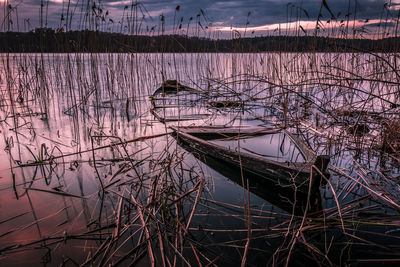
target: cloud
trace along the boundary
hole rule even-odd
[[[165,18],[165,29],[170,32],[173,24],[178,25],[181,20],[184,28],[189,22],[193,26],[199,18],[203,27],[208,26],[213,29],[217,26],[226,29],[231,27],[240,28],[250,28],[256,31],[268,25],[273,25],[267,27],[274,27],[279,24],[299,22],[303,25],[315,25],[318,16],[321,21],[327,21],[331,19],[331,15],[327,8],[321,5],[322,0],[292,0],[288,1],[274,0],[215,0],[144,0],[137,2],[130,0],[104,0],[96,3],[96,7],[102,10],[101,16],[97,18],[103,26],[103,30],[111,29],[116,30],[121,29],[124,23],[132,22],[135,14],[132,10],[138,9],[136,20],[141,21],[143,29],[147,27],[159,27],[161,13]],[[391,6],[384,7],[386,0],[364,0],[350,1],[350,7],[348,0],[325,0],[337,20],[372,20],[379,19],[390,10],[392,16],[397,16],[394,11],[399,9],[400,1],[393,0]],[[56,28],[65,24],[65,20],[61,21],[62,16],[66,19],[68,7],[68,0],[51,0],[45,10],[48,26]],[[23,20],[29,18],[33,28],[38,27],[40,23],[39,15],[40,11],[40,0],[24,0],[18,7],[18,16],[21,24]],[[89,13],[93,21],[92,6],[87,9],[87,5],[82,5],[82,0],[71,0],[69,10],[73,15],[72,28],[88,27],[89,21],[87,14]],[[16,20],[15,11],[11,17]],[[179,12],[175,9],[179,5]],[[321,16],[318,12],[322,9]]]
[[[383,22],[385,23],[378,22],[374,22],[376,23],[370,23],[365,26],[372,27],[395,27],[396,25],[395,23],[391,22]]]

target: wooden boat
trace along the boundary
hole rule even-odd
[[[179,144],[192,153],[202,154],[224,163],[228,166],[236,168],[245,175],[263,178],[287,188],[291,188],[306,194],[316,192],[320,185],[322,180],[320,173],[324,174],[329,161],[329,157],[324,155],[319,156],[303,142],[294,135],[283,129],[277,128],[248,127],[169,127],[174,131],[174,135],[177,139]],[[285,142],[290,142],[290,149],[295,148],[299,151],[294,154],[287,160],[269,155],[262,154],[247,148],[239,141],[257,137],[264,138],[273,135],[278,135]],[[236,147],[230,147],[224,144],[225,141],[238,144]],[[298,160],[299,156],[303,159]]]
[[[172,99],[168,96],[175,96],[179,94],[181,94],[181,96],[185,94],[193,94],[200,95],[201,91],[198,90],[181,84],[177,81],[175,80],[166,80],[166,81],[162,83],[160,87],[156,89],[150,97],[150,100],[152,104],[153,108],[159,108],[159,104],[165,101],[163,100],[168,100]]]
[[[211,114],[204,112],[199,112],[199,108],[195,106],[200,100],[203,95],[201,91],[181,84],[175,80],[167,80],[149,97],[152,105],[150,111],[157,120],[163,123],[177,121],[197,120],[206,118]]]
[[[297,191],[295,193],[295,187],[283,187],[279,184],[268,179],[249,173],[244,173],[243,180],[239,166],[231,166],[228,168],[225,162],[209,155],[205,153],[200,153],[181,143],[178,143],[195,156],[199,160],[219,174],[240,186],[244,184],[246,189],[261,198],[267,201],[274,206],[290,214],[293,213],[296,215],[302,216],[307,210],[307,216],[312,217],[317,217],[321,215],[323,209],[321,197],[319,190],[313,190],[310,194]]]

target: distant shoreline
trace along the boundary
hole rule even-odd
[[[394,53],[400,51],[400,37],[393,37],[375,40],[371,39],[348,39],[306,36],[272,36],[234,39],[220,39],[216,40],[199,37],[190,37],[179,35],[159,35],[155,36],[139,35],[127,35],[116,33],[89,31],[56,32],[51,29],[38,29],[34,32],[0,32],[0,53],[251,53],[274,52],[364,52]]]

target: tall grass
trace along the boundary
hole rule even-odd
[[[390,263],[398,261],[399,187],[399,74],[397,53],[354,52],[350,53],[210,53],[177,54],[160,52],[156,54],[121,53],[117,54],[78,53],[60,54],[2,54],[0,118],[3,148],[6,152],[1,157],[1,191],[5,196],[3,202],[16,209],[6,207],[0,222],[0,257],[6,262],[41,261],[45,264],[102,265],[146,264],[154,266],[242,264],[257,265],[262,261],[272,265],[289,265],[299,260],[324,265],[354,264],[379,261]],[[178,107],[164,113],[182,118],[186,115],[206,113],[207,117],[187,122],[191,124],[247,124],[280,125],[299,135],[317,152],[331,155],[330,178],[321,189],[324,210],[300,215],[294,212],[288,212],[250,193],[251,181],[242,178],[241,184],[246,190],[238,189],[180,147],[170,135],[168,127],[153,118],[149,96],[169,78],[201,91],[200,100],[177,94],[177,99],[162,98],[164,106],[171,101]],[[136,1],[124,8],[119,24],[111,18],[102,5],[92,1],[74,3],[67,1],[63,10],[59,30],[70,31],[77,20],[79,29],[114,31],[132,34],[167,34],[165,17],[154,18],[157,27],[152,30],[145,28],[148,12],[142,3]],[[347,38],[363,37],[361,29],[351,24],[350,13],[357,19],[357,7],[349,2],[346,19],[337,18],[326,1],[321,1],[321,8],[314,34]],[[208,15],[202,10],[185,24],[180,18],[180,8],[176,7],[173,20],[173,32],[212,37],[218,34],[207,30]],[[388,22],[398,22],[384,6],[378,36],[397,35],[397,28],[388,28]],[[20,29],[11,21],[17,18],[18,7],[11,6],[6,2],[3,8],[5,30]],[[307,13],[300,7],[287,5],[288,22],[299,21]],[[40,26],[47,26],[46,8],[48,3],[43,2],[40,8]],[[219,108],[209,104],[216,101],[223,103],[244,103],[238,106]],[[295,28],[288,28],[285,34],[305,34],[299,23]],[[324,20],[325,12],[338,27],[329,28]],[[225,188],[240,195],[239,199],[225,196]],[[75,7],[82,6],[84,11],[76,14]],[[374,259],[365,248],[376,251]],[[281,197],[282,202],[291,202],[288,198]],[[33,256],[39,250],[41,256]]]

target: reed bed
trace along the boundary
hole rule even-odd
[[[191,53],[181,54],[161,53],[150,54],[127,53],[111,54],[83,53],[49,54],[1,54],[0,87],[0,121],[3,153],[0,157],[1,216],[0,221],[0,261],[21,264],[31,262],[54,265],[97,266],[149,265],[154,266],[217,266],[226,264],[287,266],[297,263],[335,266],[382,263],[390,265],[399,262],[400,189],[399,184],[399,57],[397,53],[228,53]],[[295,212],[296,204],[283,197],[279,200],[290,210],[275,205],[251,192],[252,183],[244,178],[238,185],[203,163],[177,144],[168,127],[171,123],[195,125],[280,125],[299,135],[318,153],[330,155],[329,177],[323,176],[324,183],[321,188],[323,210]],[[199,91],[200,98],[182,95],[157,100],[162,112],[179,120],[161,123],[151,112],[154,107],[149,96],[169,78]],[[146,12],[143,5],[138,2],[123,10],[120,33],[140,34],[144,32],[139,15]],[[81,28],[105,30],[113,23],[99,16],[101,6],[96,6],[96,13],[90,9],[80,18]],[[200,11],[196,26],[187,25],[186,34],[192,31],[198,35],[213,36],[200,25],[208,16]],[[71,13],[66,12],[64,30],[71,29]],[[160,17],[158,34],[164,34],[164,18]],[[178,18],[174,16],[174,32],[181,29]],[[174,108],[168,111],[162,108],[172,104]]]

